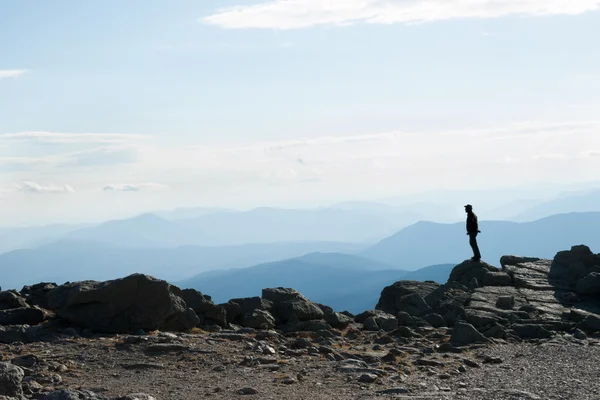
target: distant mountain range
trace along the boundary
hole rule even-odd
[[[284,260],[292,265],[307,264],[367,272],[390,270],[414,271],[431,265],[456,264],[472,256],[463,222],[454,224],[418,222],[373,245],[320,241],[263,243],[229,246],[190,246],[166,247],[166,243],[173,245],[186,236],[178,236],[179,230],[171,231],[172,223],[156,216],[147,215],[133,219],[109,223],[66,234],[69,238],[74,234],[77,239],[65,240],[33,249],[17,250],[0,255],[0,282],[4,288],[18,287],[24,284],[46,280],[61,282],[85,279],[105,280],[133,272],[147,273],[171,281],[179,281],[206,271],[231,269]],[[526,223],[480,220],[480,227],[482,232],[478,239],[484,260],[496,265],[502,255],[535,255],[551,258],[559,251],[584,242],[594,248],[600,248],[600,212],[561,214]],[[319,255],[316,261],[310,258],[316,253],[343,253],[347,255]],[[304,259],[286,260],[306,255]]]
[[[434,221],[440,223],[451,223],[463,220],[462,205],[471,202],[482,220],[527,222],[558,214],[572,212],[600,212],[600,190],[597,183],[587,185],[576,185],[561,193],[555,188],[515,188],[508,190],[443,190],[414,195],[388,199],[384,202],[366,201],[349,201],[322,208],[301,210],[273,208],[259,208],[247,211],[240,211],[215,208],[182,208],[97,224],[79,225],[53,225],[38,227],[6,228],[0,229],[0,253],[12,250],[33,248],[63,240],[91,243],[100,243],[122,247],[141,248],[192,246],[217,246],[259,243],[303,241],[326,241],[374,244],[380,240],[420,221]]]
[[[71,225],[57,224],[55,225],[13,228],[6,228],[0,231],[0,254],[14,249],[38,247],[52,243],[67,235],[72,232],[87,228],[90,225]]]
[[[600,248],[600,212],[574,213],[556,215],[531,222],[521,223],[497,221],[480,221],[481,234],[477,237],[484,261],[497,265],[502,255],[518,255],[527,256],[533,254],[540,257],[552,258],[557,252],[579,244],[588,244],[593,248]],[[464,223],[446,224],[427,222],[421,222],[404,229],[392,236],[385,239],[364,251],[360,255],[407,270],[414,270],[425,266],[444,263],[458,263],[472,256]]]
[[[102,244],[133,248],[172,248],[182,246],[225,246],[255,243],[294,242],[324,242],[373,243],[395,232],[402,226],[378,216],[363,212],[338,209],[292,210],[268,208],[260,208],[245,212],[220,210],[213,213],[206,209],[188,210],[173,213],[170,220],[150,213],[127,219],[110,221],[95,225],[8,229],[0,233],[0,238],[4,238],[4,242],[0,244],[0,252],[31,248],[64,240],[71,242]],[[182,216],[195,218],[178,218]]]
[[[536,204],[524,209],[524,211],[514,213],[513,220],[518,221],[531,221],[558,214],[569,212],[596,212],[600,211],[600,189],[589,190],[564,193],[551,200]]]
[[[193,288],[211,295],[216,302],[225,302],[232,298],[260,296],[263,287],[293,287],[314,301],[329,305],[339,311],[347,310],[355,313],[374,308],[384,287],[401,279],[416,280],[434,280],[445,284],[454,265],[431,266],[424,270],[411,273],[362,257],[339,254],[314,253],[291,259],[262,264],[247,268],[203,273],[177,284],[183,288]]]
[[[127,248],[104,244],[64,241],[34,249],[16,250],[0,255],[0,283],[3,289],[20,288],[24,285],[45,281],[61,283],[66,281],[114,279],[135,272],[148,274],[170,281],[176,281],[191,277],[203,271],[246,267],[250,265],[294,257],[314,252],[335,252],[354,253],[360,251],[364,248],[353,244],[330,242],[311,242],[252,244],[233,246],[211,247],[188,246],[175,248]]]

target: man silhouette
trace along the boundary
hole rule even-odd
[[[476,239],[478,234],[480,232],[478,226],[478,219],[476,215],[473,211],[472,205],[468,204],[464,207],[467,214],[467,218],[466,223],[467,234],[470,238],[469,242],[474,254],[473,258],[470,259],[473,261],[481,261],[481,256]]]

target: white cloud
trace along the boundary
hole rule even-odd
[[[147,183],[125,184],[110,184],[103,187],[103,191],[110,192],[130,192],[153,191],[161,191],[168,190],[169,186],[157,183]]]
[[[0,70],[0,79],[4,78],[17,77],[26,73],[30,71],[27,70]]]
[[[0,157],[0,173],[7,172],[30,171],[36,170],[49,172],[50,170],[59,168],[66,169],[78,167],[85,167],[114,166],[124,164],[134,163],[137,159],[137,155],[138,149],[129,147],[107,147],[105,148],[97,148],[73,152],[55,154],[37,157]]]
[[[554,15],[575,15],[600,9],[600,3],[596,0],[522,0],[518,1],[498,0],[324,0],[272,0],[253,5],[243,5],[222,9],[201,20],[205,23],[231,29],[252,28],[283,29],[297,29],[320,25],[346,25],[359,23],[386,24],[402,23],[409,24],[464,18],[494,18],[512,15],[539,16]]]
[[[70,185],[66,185],[59,186],[51,184],[47,185],[42,185],[35,182],[25,181],[17,186],[17,190],[21,192],[34,193],[38,194],[51,193],[73,193],[76,191]]]
[[[26,132],[11,133],[5,134],[0,134],[0,140],[22,140],[53,144],[117,144],[140,140],[149,138],[151,136],[145,135],[110,133],[63,133],[40,131],[28,131]]]
[[[600,157],[591,157],[590,151],[600,149],[600,121],[578,121],[561,123],[525,123],[487,129],[421,132],[394,132],[345,136],[326,136],[292,140],[178,147],[159,146],[151,143],[135,148],[108,146],[84,151],[33,158],[0,158],[0,172],[6,172],[2,177],[18,182],[68,182],[77,188],[78,196],[97,196],[101,193],[139,193],[139,196],[122,196],[123,201],[150,201],[159,197],[172,199],[173,203],[194,202],[199,198],[215,204],[253,201],[259,204],[269,203],[276,196],[294,200],[371,194],[375,197],[397,193],[447,187],[519,185],[539,181],[599,179],[596,172],[600,166]],[[161,196],[144,196],[144,194],[160,192]]]

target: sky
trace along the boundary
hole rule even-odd
[[[149,210],[184,206],[251,207],[263,205],[296,206],[351,200],[364,200],[444,188],[465,189],[600,181],[600,2],[585,0],[220,0],[43,1],[0,1],[0,219],[3,225],[99,220]]]

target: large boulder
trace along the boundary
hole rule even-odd
[[[231,299],[228,303],[236,304],[239,308],[239,314],[246,314],[251,313],[255,310],[264,310],[269,311],[273,308],[273,303],[263,298],[259,297],[252,297],[248,298],[241,298]]]
[[[24,372],[21,368],[6,362],[0,362],[0,395],[9,397],[22,398],[23,394],[22,385],[22,381],[24,376]]]
[[[44,282],[29,286],[24,286],[21,290],[21,295],[25,296],[28,304],[44,308],[48,308],[48,293],[57,287],[56,283]]]
[[[242,315],[241,322],[242,326],[250,328],[268,330],[275,328],[275,319],[269,312],[264,310],[257,309],[249,313]]]
[[[467,345],[477,343],[488,343],[490,339],[488,339],[472,325],[458,320],[454,326],[451,337],[450,342],[457,345]]]
[[[213,323],[223,327],[227,326],[227,321],[226,310],[223,306],[214,304],[210,296],[205,295],[198,291],[193,289],[184,289],[182,292],[182,296],[188,307],[192,309],[205,324]]]
[[[600,297],[600,273],[596,272],[591,272],[577,282],[576,286],[576,290],[579,294],[587,296],[591,296]]]
[[[200,321],[192,309],[187,307],[180,289],[161,280],[143,274],[134,274],[124,278],[104,282],[88,281],[69,283],[58,287],[48,292],[48,300],[49,306],[61,318],[83,327],[103,332],[123,333],[144,330],[184,331],[197,326]]]
[[[345,329],[352,322],[352,318],[349,317],[341,313],[336,312],[332,310],[330,311],[325,311],[324,320],[333,327],[339,329]]]
[[[36,325],[46,320],[48,316],[46,312],[36,307],[20,307],[22,308],[17,308],[5,310],[0,310],[0,325]]]
[[[392,285],[384,288],[382,292],[379,300],[375,308],[390,314],[395,315],[399,312],[407,312],[410,314],[415,312],[414,308],[416,296],[423,299],[442,286],[438,283],[432,282],[402,281],[398,281]],[[428,311],[419,300],[419,312],[424,311]],[[411,309],[406,310],[407,307]]]
[[[20,294],[12,290],[4,291],[0,292],[0,310],[4,310],[18,308],[25,308],[29,306],[24,298]]]
[[[593,253],[588,246],[580,245],[578,246],[573,246],[571,250],[558,252],[553,261],[549,273],[549,278],[553,280],[563,281],[569,283],[574,284],[579,280],[583,278],[591,272],[598,272],[598,266],[600,266],[600,256]]]
[[[262,298],[273,304],[272,313],[276,318],[278,324],[287,324],[291,323],[315,320],[320,320],[324,318],[324,313],[319,305],[311,301],[295,290],[287,288],[268,288],[262,290]]]
[[[482,286],[505,286],[511,284],[511,279],[506,273],[491,265],[481,261],[474,261],[468,260],[455,266],[450,275],[448,282],[457,282],[468,287],[471,286],[474,279]]]
[[[0,326],[0,343],[9,344],[15,342],[28,342],[28,332],[30,328],[29,325],[11,325],[9,326]]]

